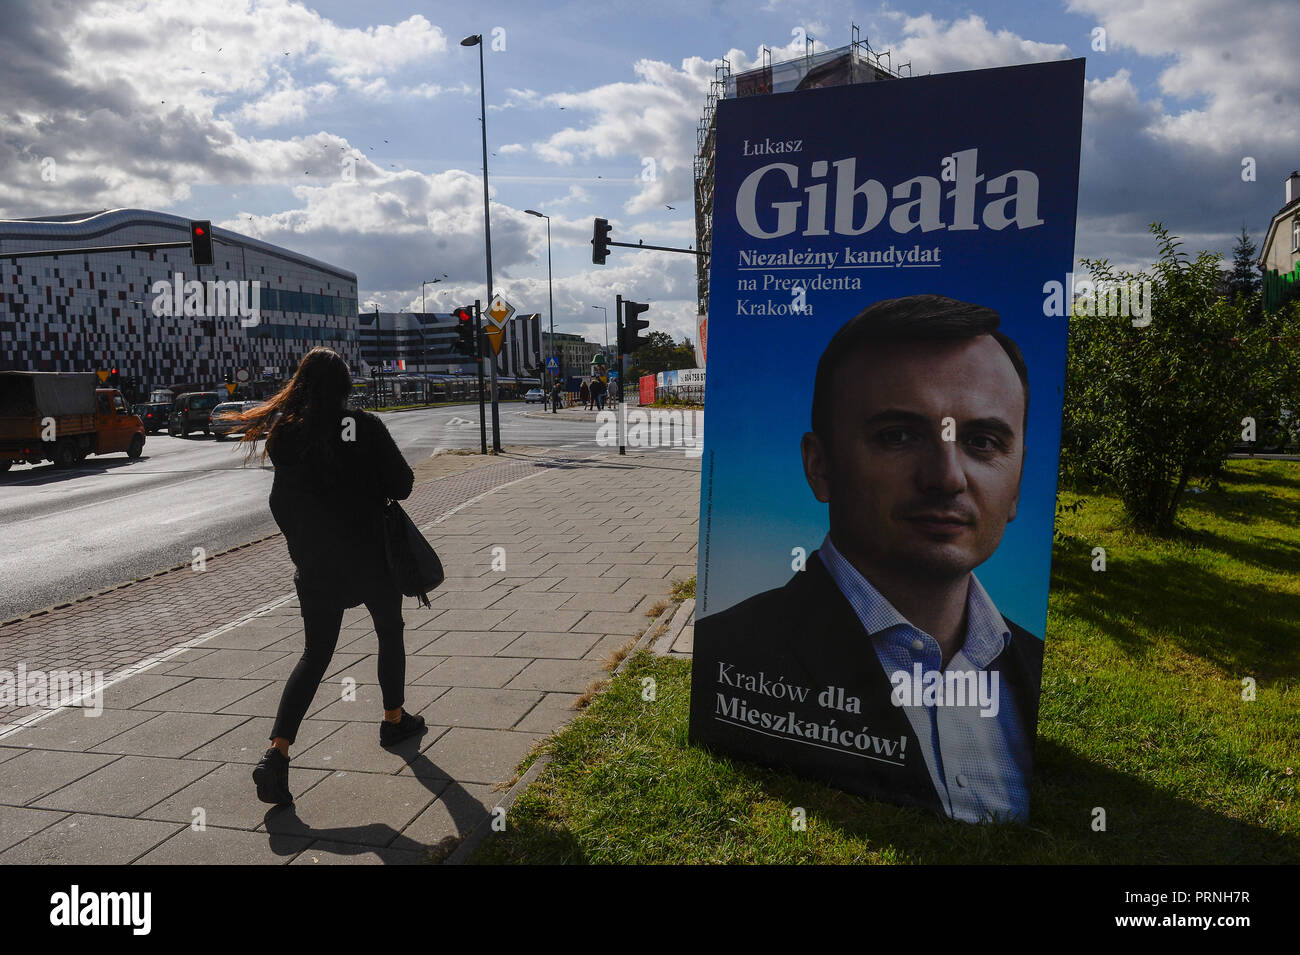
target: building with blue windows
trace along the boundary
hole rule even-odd
[[[4,260],[4,252],[131,245],[189,240],[189,220],[171,214],[136,208],[0,221],[0,369],[59,371],[117,370],[122,381],[132,380],[137,396],[159,387],[175,390],[210,389],[246,370],[252,392],[259,394],[291,375],[302,355],[317,344],[334,348],[359,374],[361,358],[357,327],[357,277],[352,272],[281,247],[222,228],[213,228],[213,265],[195,268],[189,248],[131,249]]]

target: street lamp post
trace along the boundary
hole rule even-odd
[[[551,254],[550,217],[534,210],[525,210],[526,214],[546,219],[547,227],[548,253],[548,293],[550,312],[550,348],[553,355],[554,352],[554,337],[553,292]],[[553,413],[558,413],[553,401],[552,403]],[[560,367],[560,377],[562,378],[564,368]],[[554,379],[552,375],[551,383],[553,392]]]
[[[607,306],[593,305],[591,307],[595,309],[600,309],[604,314],[604,349],[607,353],[609,348],[608,339],[607,314]]]
[[[426,280],[422,282],[422,313],[425,313],[425,291],[428,284],[435,284],[442,281],[442,279],[436,279],[432,280]]]
[[[488,153],[486,137],[486,111],[483,45],[481,33],[462,38],[461,45],[466,47],[478,46],[480,55],[480,83],[484,213],[485,231],[485,252],[487,287],[487,300],[486,307],[490,309],[494,297],[491,252],[488,168]],[[491,393],[493,428],[493,450],[497,453],[501,452],[496,363],[494,355],[489,363],[491,378]],[[479,342],[480,350],[487,352]]]
[[[422,315],[427,314],[425,300],[425,293],[428,284],[435,284],[442,281],[442,279],[437,278],[433,280],[426,280],[422,282]],[[426,370],[425,374],[427,375],[428,357],[427,345],[423,335],[422,329],[419,329],[422,347],[422,356]],[[428,380],[426,376],[425,385],[426,405],[429,404]]]

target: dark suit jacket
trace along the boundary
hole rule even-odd
[[[689,739],[723,753],[824,780],[857,794],[944,812],[905,711],[890,701],[893,686],[856,614],[817,554],[783,587],[764,592],[726,610],[698,620],[695,626]],[[1036,726],[1044,643],[1007,619],[1012,636],[1007,647],[987,668],[1000,672],[1000,693],[1012,693],[1032,747]],[[818,706],[818,695],[835,686],[860,699],[860,714]],[[837,736],[825,741],[823,729],[808,739],[809,722],[825,727],[832,719]],[[789,691],[775,688],[781,684],[810,689],[805,699],[791,701]],[[843,730],[853,730],[855,743],[844,746]],[[805,735],[790,732],[797,725]]]

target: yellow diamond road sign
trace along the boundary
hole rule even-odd
[[[499,294],[492,299],[487,312],[490,323],[501,329],[515,312],[515,308]]]

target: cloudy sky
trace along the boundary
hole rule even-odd
[[[1282,200],[1282,179],[1300,164],[1300,2],[1292,0],[913,0],[885,3],[688,0],[541,3],[315,0],[0,0],[0,218],[135,206],[206,219],[351,269],[358,274],[360,297],[392,310],[420,306],[421,280],[448,277],[429,291],[431,312],[482,296],[484,286],[478,55],[457,42],[468,33],[484,33],[496,285],[522,310],[547,313],[546,225],[526,208],[551,214],[556,328],[602,340],[600,304],[612,306],[615,293],[652,303],[652,327],[691,335],[695,308],[694,265],[690,256],[614,249],[604,268],[590,263],[591,218],[609,217],[616,239],[685,246],[694,240],[691,162],[700,109],[721,57],[737,72],[756,64],[766,44],[777,61],[802,51],[805,34],[821,49],[846,44],[854,22],[873,46],[922,74],[1087,56],[1087,77],[1077,255],[1145,266],[1153,252],[1146,225],[1161,220],[1192,247],[1228,251],[1243,222],[1258,240]],[[1254,159],[1255,181],[1242,181],[1245,158]]]

